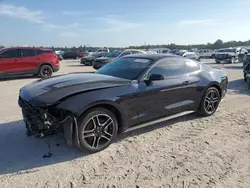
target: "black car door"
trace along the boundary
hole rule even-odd
[[[138,92],[134,94],[134,97],[141,101],[140,106],[138,109],[138,116],[140,123],[146,122],[152,120],[171,115],[184,111],[189,110],[189,107],[192,102],[186,94],[190,90],[186,89],[189,84],[187,74],[187,70],[184,58],[164,58],[157,63],[146,73],[145,77],[148,77],[153,74],[163,74],[165,78],[164,80],[152,81],[148,86],[145,82],[141,81],[138,86]]]

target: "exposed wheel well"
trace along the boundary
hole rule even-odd
[[[123,123],[122,116],[119,110],[114,106],[110,104],[98,104],[96,105],[95,105],[91,107],[85,111],[84,110],[83,114],[92,109],[95,108],[101,107],[107,109],[113,113],[117,119],[118,123],[118,132],[121,132],[122,131]]]

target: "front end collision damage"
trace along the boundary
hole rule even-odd
[[[57,106],[39,107],[34,107],[29,104],[20,97],[18,101],[19,105],[22,109],[23,119],[26,125],[27,133],[26,131],[27,136],[34,136],[38,138],[40,138],[52,135],[58,134],[62,134],[66,140],[66,142],[68,146],[72,146],[73,144],[73,137],[75,140],[75,144],[79,145],[78,127],[77,120],[77,116],[71,112],[68,111],[64,109],[57,108]]]

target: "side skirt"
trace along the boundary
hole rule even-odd
[[[129,128],[125,131],[123,132],[128,132],[138,129],[148,126],[159,123],[165,121],[176,118],[186,115],[196,112],[194,111],[186,111],[184,112],[183,112],[173,115],[159,119],[145,123],[135,126]]]

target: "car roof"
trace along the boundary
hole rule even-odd
[[[181,58],[181,56],[179,56],[172,54],[133,54],[124,56],[125,57],[137,58],[141,58],[150,59],[154,61],[164,58],[170,57],[174,57]]]
[[[0,49],[3,50],[16,49],[31,49],[44,50],[53,50],[49,48],[39,47],[6,47],[8,48],[4,48]]]

